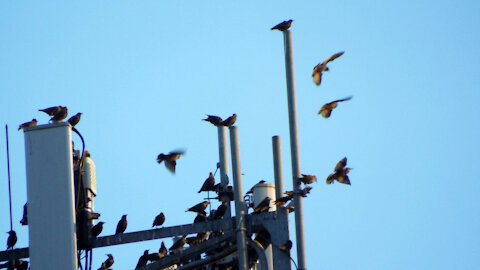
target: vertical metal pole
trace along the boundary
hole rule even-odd
[[[282,166],[281,142],[281,141],[279,136],[273,136],[272,139],[273,156],[274,168],[275,187],[276,197],[277,199],[282,197],[284,193],[283,175]]]
[[[220,172],[221,184],[225,191],[229,183],[229,179],[228,175],[229,173],[229,169],[227,157],[228,157],[227,148],[226,127],[222,126],[218,126],[218,134],[219,152]],[[223,218],[231,218],[231,208],[229,202],[227,210]],[[229,201],[229,197],[224,195],[221,199],[222,202]]]
[[[238,138],[237,127],[233,126],[230,129],[230,138],[231,152],[233,175],[234,189],[235,211],[235,215],[237,227],[237,235],[238,261],[240,270],[247,270],[247,253],[245,235],[246,230],[245,225],[245,214],[246,210],[243,198],[242,182],[241,173],[240,161],[239,146]]]
[[[305,243],[303,217],[303,205],[302,198],[299,194],[301,188],[299,179],[300,175],[300,160],[298,144],[298,128],[297,123],[296,100],[295,90],[294,73],[293,48],[291,33],[290,29],[283,32],[284,36],[285,60],[286,73],[287,91],[288,100],[289,122],[290,136],[292,171],[292,176],[294,192],[295,219],[296,237],[297,251],[298,269],[302,270],[306,268]]]
[[[10,170],[9,150],[9,144],[8,129],[8,125],[5,126],[6,130],[6,141],[7,157],[7,161],[8,179],[8,184],[9,196],[10,222],[10,228],[11,232],[13,230],[12,217],[12,206],[11,189]]]

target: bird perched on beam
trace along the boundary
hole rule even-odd
[[[278,24],[271,28],[271,30],[278,30],[282,32],[287,30],[291,27],[293,20],[287,20],[289,21],[284,21]]]
[[[205,215],[202,213],[197,213],[197,216],[195,218],[193,223],[198,223],[207,221],[206,212]]]
[[[329,69],[327,66],[328,63],[343,55],[344,53],[343,51],[333,55],[323,62],[318,64],[314,67],[312,75],[313,81],[318,87],[321,83],[322,77],[322,73],[325,71],[329,71]]]
[[[209,176],[204,182],[201,188],[198,192],[199,193],[201,193],[203,191],[217,191],[214,188],[215,184],[215,180],[214,176],[212,172],[211,173],[210,171]]]
[[[234,114],[226,119],[222,122],[222,125],[228,127],[233,126],[237,119],[237,116],[234,112]]]
[[[55,122],[59,122],[65,119],[68,115],[68,111],[67,107],[61,107],[60,111],[54,114],[52,118],[49,120]]]
[[[114,263],[114,259],[112,255],[110,254],[106,254],[108,257],[102,264],[100,268],[98,269],[101,270],[106,270],[110,268]]]
[[[68,119],[68,123],[73,127],[77,125],[79,123],[82,113],[77,113],[77,114],[73,116]]]
[[[167,253],[168,252],[165,245],[163,241],[162,242],[161,246],[159,250],[159,255],[162,257],[164,257]]]
[[[50,116],[51,117],[60,112],[62,107],[63,106],[52,106],[54,107],[50,107],[45,109],[40,109],[39,111],[43,112]]]
[[[337,103],[347,101],[352,99],[352,96],[346,98],[333,101],[322,106],[322,107],[318,113],[319,114],[320,114],[325,118],[329,118],[333,109],[334,109],[337,107]]]
[[[20,125],[19,126],[18,131],[22,130],[23,129],[28,127],[32,127],[37,125],[37,121],[36,119],[32,119],[32,121],[26,122]]]
[[[127,227],[127,215],[123,215],[120,221],[118,222],[116,230],[115,235],[119,234],[124,233]]]
[[[98,237],[102,231],[103,230],[103,226],[104,222],[98,222],[97,224],[92,227],[92,234],[94,237]]]
[[[152,227],[159,226],[161,226],[165,221],[165,216],[163,212],[160,213],[160,214],[155,217]]]
[[[313,175],[308,175],[302,174],[302,177],[297,178],[305,185],[311,184],[317,181],[317,177]]]
[[[164,161],[167,169],[174,174],[175,172],[176,164],[176,160],[178,160],[182,154],[183,156],[185,152],[186,151],[179,150],[175,150],[177,151],[173,151],[168,154],[159,154],[157,157],[157,162],[160,164]]]
[[[222,202],[213,215],[213,219],[221,219],[224,215],[225,214],[228,207],[228,203],[230,202]]]
[[[145,250],[143,254],[139,259],[135,268],[136,269],[138,269],[142,267],[146,266],[147,262],[148,264],[149,251],[147,250]]]
[[[266,197],[255,207],[253,213],[256,214],[266,212],[269,210],[270,206],[269,207],[271,198],[270,197]]]
[[[332,184],[335,180],[340,183],[344,184],[351,185],[351,183],[347,174],[349,173],[352,168],[346,168],[347,163],[347,159],[345,156],[343,159],[339,161],[335,167],[334,172],[334,173],[329,175],[326,180],[327,185],[328,184]]]
[[[209,202],[208,201],[204,201],[204,202],[196,204],[196,205],[188,209],[186,212],[190,211],[193,212],[201,214],[205,216],[206,216],[205,210],[209,204]]]
[[[7,240],[7,250],[9,249],[13,249],[13,248],[15,245],[17,241],[17,236],[15,231],[14,230],[10,230],[12,231],[6,232],[10,235],[9,236]]]
[[[170,250],[177,250],[183,248],[183,247],[186,243],[186,235],[184,235],[184,236],[176,241],[169,249]]]
[[[207,115],[207,118],[201,120],[209,122],[215,126],[222,126],[223,119],[221,117],[212,115]]]

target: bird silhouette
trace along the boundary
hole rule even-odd
[[[278,24],[271,28],[271,30],[278,30],[283,32],[284,31],[289,29],[290,28],[293,21],[294,20],[287,20],[289,21],[284,21]]]
[[[269,210],[270,206],[269,207],[271,198],[270,197],[266,197],[255,207],[253,212],[254,214],[266,212]]]
[[[279,206],[283,206],[289,201],[292,199],[293,199],[293,194],[291,195],[287,195],[275,200],[274,203],[274,204]]]
[[[352,168],[346,168],[347,163],[347,159],[345,156],[343,159],[338,162],[334,169],[334,173],[329,175],[326,180],[326,184],[331,184],[335,181],[334,180],[340,183],[344,184],[351,185],[350,179],[349,178],[347,174],[351,171]]]
[[[311,184],[317,181],[317,177],[313,175],[308,175],[302,174],[302,177],[297,178],[305,185]]]
[[[205,215],[202,213],[197,213],[197,216],[195,218],[193,223],[196,223],[203,222],[207,221],[207,219],[206,215]]]
[[[163,212],[160,213],[160,214],[155,217],[152,227],[159,226],[161,226],[165,221],[165,216]]]
[[[228,207],[228,203],[230,202],[222,202],[215,212],[214,211],[213,219],[221,219],[224,215],[225,214]]]
[[[329,69],[327,66],[328,63],[343,55],[344,53],[343,51],[333,55],[323,62],[318,64],[314,67],[312,75],[313,81],[318,87],[321,83],[322,79],[322,75],[324,71],[329,71]]]
[[[138,269],[142,267],[146,266],[147,262],[148,264],[149,251],[147,250],[145,250],[143,254],[139,259],[135,268],[136,269]]]
[[[73,128],[75,126],[79,123],[82,113],[77,113],[77,114],[69,118],[68,121]]]
[[[165,162],[165,165],[168,170],[174,174],[176,170],[176,160],[178,160],[182,154],[183,156],[185,152],[186,151],[180,150],[175,150],[177,151],[173,151],[168,154],[159,154],[157,157],[157,161],[160,165],[163,162]]]
[[[45,109],[40,109],[39,111],[43,112],[52,117],[53,116],[61,111],[62,106],[52,106],[54,107],[50,107]]]
[[[214,187],[215,185],[215,180],[214,176],[212,172],[211,173],[210,171],[209,176],[204,182],[201,188],[198,192],[199,193],[201,193],[203,191],[215,191]]]
[[[159,253],[161,257],[164,257],[167,253],[168,252],[165,245],[163,241],[162,240],[161,248],[160,246]]]
[[[223,119],[221,117],[213,115],[207,115],[207,118],[201,120],[209,122],[215,126],[222,126]]]
[[[196,205],[188,209],[186,212],[190,211],[193,212],[206,215],[205,210],[209,204],[209,202],[208,201],[204,201],[204,202],[196,204]]]
[[[98,222],[97,224],[92,227],[92,234],[94,237],[98,237],[101,233],[103,229],[103,226],[104,222]]]
[[[23,129],[28,127],[32,127],[37,125],[37,121],[36,119],[32,119],[32,121],[26,122],[20,125],[19,126],[18,131],[22,130]]]
[[[53,115],[53,117],[49,120],[55,122],[59,122],[65,119],[68,115],[68,111],[67,107],[61,107],[60,111],[59,111]]]
[[[177,250],[183,248],[183,247],[186,243],[186,235],[184,235],[184,236],[176,241],[169,249],[170,250]]]
[[[222,123],[223,126],[229,127],[233,125],[235,124],[233,123],[235,123],[237,119],[237,115],[234,113],[233,115],[229,117],[225,120]]]
[[[329,118],[332,112],[332,110],[336,108],[337,107],[337,103],[347,101],[352,99],[352,96],[346,98],[333,101],[322,106],[322,107],[318,113],[319,114],[320,114],[325,118]]]
[[[283,245],[279,247],[279,249],[285,252],[287,252],[291,250],[292,246],[292,242],[291,240],[287,240]]]
[[[114,263],[114,259],[112,255],[111,254],[107,254],[108,258],[104,261],[99,269],[100,270],[106,270],[110,268]]]
[[[25,203],[23,209],[23,216],[21,220],[20,219],[20,224],[24,226],[28,225],[28,216],[27,211],[28,213],[27,204],[28,203]]]
[[[13,249],[13,248],[15,245],[17,241],[17,236],[15,231],[13,230],[10,231],[6,233],[10,234],[9,235],[7,241],[7,250],[9,249]]]
[[[259,181],[257,184],[255,184],[249,191],[248,190],[246,194],[252,194],[254,190],[254,188],[258,185],[263,184],[267,181],[264,180]]]
[[[118,222],[115,234],[117,235],[118,234],[124,233],[127,227],[127,215],[123,215],[120,221]]]

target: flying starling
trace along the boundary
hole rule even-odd
[[[63,106],[53,106],[55,107],[51,107],[44,109],[40,109],[39,111],[43,112],[50,116],[51,117],[60,112],[62,107]]]
[[[221,219],[224,215],[225,214],[228,207],[228,202],[222,202],[222,203],[217,209],[214,213],[213,218],[214,219]]]
[[[13,249],[13,248],[15,245],[17,241],[17,236],[15,231],[11,230],[12,231],[6,232],[10,235],[9,236],[7,240],[7,250],[9,249]]]
[[[105,269],[109,269],[114,263],[114,259],[112,255],[111,254],[107,254],[108,257],[109,258],[104,261],[99,269],[103,270]]]
[[[102,231],[103,230],[103,226],[104,222],[98,222],[97,224],[92,227],[92,234],[94,237],[98,237]]]
[[[249,191],[248,190],[246,194],[252,194],[255,187],[260,184],[264,184],[266,181],[264,180],[259,181],[257,184],[255,184]]]
[[[67,107],[61,107],[60,111],[54,114],[52,118],[49,120],[55,122],[59,122],[65,119],[68,115],[68,111]]]
[[[271,28],[271,30],[278,30],[283,32],[284,31],[289,29],[290,28],[293,21],[294,20],[287,20],[289,21],[284,21],[278,24]]]
[[[274,204],[279,206],[283,206],[289,201],[292,199],[293,199],[293,193],[292,195],[288,195],[280,198],[274,201]]]
[[[235,123],[237,119],[237,115],[234,113],[233,115],[229,117],[225,120],[222,123],[223,126],[229,127],[233,125],[235,124],[233,123]]]
[[[139,259],[135,268],[136,269],[138,269],[142,267],[146,266],[146,265],[148,261],[149,254],[148,250],[145,250],[143,254]]]
[[[184,236],[176,241],[169,249],[170,250],[177,250],[183,248],[183,247],[186,243],[186,235],[184,235]]]
[[[72,127],[73,127],[79,123],[82,113],[77,113],[77,114],[69,118],[68,121]]]
[[[298,178],[301,182],[305,185],[311,184],[317,181],[317,180],[316,176],[312,175],[306,175],[302,174],[302,177]]]
[[[32,121],[26,122],[20,125],[18,129],[18,131],[28,127],[32,127],[37,125],[37,121],[36,119],[32,119]]]
[[[292,246],[292,242],[291,240],[287,240],[283,245],[279,247],[279,249],[285,252],[289,252],[287,251],[291,250]]]
[[[352,96],[346,98],[333,101],[322,106],[322,107],[318,113],[319,114],[320,114],[325,118],[329,118],[333,109],[334,109],[337,107],[337,103],[340,102],[348,101],[348,100],[352,99]]]
[[[212,172],[211,173],[210,171],[209,176],[204,182],[201,188],[201,189],[197,192],[200,193],[203,191],[215,191],[214,187],[215,185],[215,181],[214,176]]]
[[[116,230],[115,235],[119,234],[124,233],[127,227],[127,215],[123,215],[120,221],[118,222]]]
[[[160,165],[164,160],[165,164],[165,165],[170,172],[175,173],[176,164],[176,160],[178,160],[182,154],[183,156],[185,152],[180,150],[175,150],[177,151],[173,151],[168,154],[159,154],[157,157],[157,161]]]
[[[333,55],[329,58],[323,62],[316,65],[313,70],[312,77],[314,82],[318,87],[321,83],[322,77],[322,72],[327,71],[329,71],[329,68],[327,66],[328,63],[334,60],[344,54],[344,52],[340,52]]]
[[[347,163],[347,159],[345,156],[343,159],[338,162],[334,169],[334,173],[329,175],[326,180],[327,185],[328,184],[332,184],[335,180],[340,183],[344,184],[351,185],[349,178],[347,174],[350,172],[351,168],[346,168]]]
[[[152,227],[159,226],[161,226],[165,221],[165,216],[163,212],[160,213],[160,214],[155,217]]]
[[[208,201],[204,201],[204,202],[197,204],[194,206],[188,209],[186,212],[190,211],[193,212],[201,214],[205,214],[206,216],[205,210],[209,204],[209,202]]]
[[[269,207],[271,198],[270,197],[266,197],[255,207],[253,213],[260,213],[267,212],[269,210],[270,206]]]
[[[212,115],[207,115],[207,118],[206,119],[202,119],[203,121],[207,121],[214,125],[215,126],[221,126],[223,121],[221,117],[216,116]]]

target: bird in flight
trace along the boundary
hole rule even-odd
[[[329,175],[326,180],[327,185],[328,184],[333,184],[334,180],[340,183],[344,184],[351,185],[350,179],[349,178],[347,174],[351,171],[352,168],[350,168],[346,167],[347,163],[347,159],[345,156],[343,159],[338,162],[334,169],[334,173]]]
[[[333,55],[323,62],[316,65],[313,70],[312,77],[314,82],[318,87],[321,83],[322,77],[322,72],[327,71],[329,71],[329,68],[327,66],[328,63],[343,55],[344,53],[343,51]]]
[[[352,99],[352,96],[346,98],[337,100],[327,103],[321,107],[321,108],[318,113],[319,114],[320,114],[325,118],[329,118],[332,112],[332,110],[336,108],[338,103],[341,102],[347,101]]]
[[[157,161],[160,165],[164,160],[166,166],[168,170],[174,174],[175,172],[176,164],[176,160],[178,160],[182,154],[183,156],[185,152],[186,151],[179,150],[175,150],[177,151],[173,151],[168,154],[159,154],[157,157]]]
[[[271,28],[271,30],[278,30],[282,32],[287,30],[291,27],[293,20],[287,20],[289,21],[284,21],[278,24]]]

